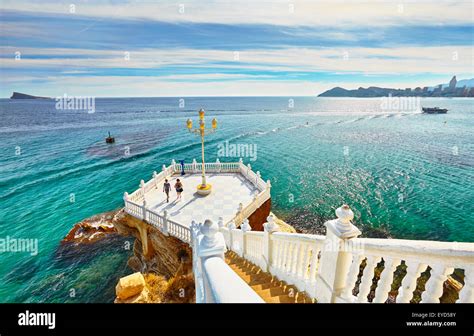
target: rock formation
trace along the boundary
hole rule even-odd
[[[30,95],[22,93],[17,92],[13,92],[12,97],[11,95],[10,99],[52,99],[48,97],[43,97]]]
[[[194,279],[192,275],[192,251],[188,244],[184,243],[177,238],[165,235],[158,230],[140,220],[134,218],[124,213],[122,220],[114,221],[114,226],[119,234],[136,237],[133,250],[134,254],[129,260],[128,264],[131,269],[142,274],[145,282],[146,294],[132,298],[132,302],[171,302],[190,303],[195,302],[195,298]],[[116,302],[123,302],[117,291],[117,298]]]

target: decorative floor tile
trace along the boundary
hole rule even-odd
[[[147,200],[148,208],[162,215],[164,210],[168,211],[169,218],[189,227],[193,219],[198,222],[202,222],[207,219],[217,222],[219,217],[223,217],[225,223],[233,218],[237,212],[239,203],[242,203],[244,207],[251,203],[255,194],[258,192],[257,188],[240,174],[235,173],[221,174],[211,174],[207,175],[207,183],[212,184],[212,191],[210,195],[204,197],[197,194],[195,189],[201,182],[201,175],[197,174],[189,174],[182,176],[177,174],[169,179],[172,187],[170,194],[170,201],[166,204],[166,196],[163,190],[163,182],[157,188],[147,193]],[[181,181],[184,189],[180,202],[176,200],[177,196],[174,186],[178,177]]]

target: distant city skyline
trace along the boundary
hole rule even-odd
[[[7,98],[15,91],[41,96],[84,95],[101,97],[180,96],[314,96],[336,86],[352,89],[370,86],[397,88],[433,86],[448,82],[454,74],[458,80],[474,78],[472,41],[474,36],[472,20],[473,5],[471,1],[411,1],[407,2],[385,1],[265,1],[256,3],[249,1],[181,1],[174,3],[167,1],[94,1],[56,2],[3,0],[1,4],[0,41],[0,68],[1,76],[0,97]]]

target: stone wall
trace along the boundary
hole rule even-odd
[[[266,221],[266,220],[270,213],[271,209],[271,198],[270,198],[259,207],[248,219],[249,219],[249,223],[252,228],[253,231],[263,231],[263,225]]]

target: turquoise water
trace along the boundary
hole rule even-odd
[[[380,99],[346,99],[298,97],[270,97],[236,98],[184,98],[185,107],[179,107],[179,98],[142,98],[96,99],[96,113],[89,114],[85,111],[56,110],[54,101],[29,100],[25,101],[0,100],[0,237],[29,238],[38,239],[39,249],[36,257],[24,252],[0,254],[0,302],[111,302],[117,277],[130,272],[125,263],[131,251],[124,249],[123,239],[113,238],[95,246],[65,252],[58,248],[60,241],[75,223],[94,214],[122,207],[122,192],[135,190],[141,179],[148,179],[153,171],[175,159],[189,162],[201,154],[198,139],[188,134],[185,127],[187,117],[197,121],[197,109],[205,107],[208,119],[215,117],[220,121],[218,131],[207,139],[207,159],[214,161],[223,142],[256,146],[256,161],[244,156],[244,161],[272,182],[273,211],[307,232],[318,232],[323,221],[334,217],[334,209],[344,203],[349,203],[356,216],[355,221],[369,237],[380,229],[395,238],[459,241],[474,241],[472,204],[474,200],[472,188],[474,160],[473,101],[466,99],[422,99],[422,105],[447,107],[448,115],[425,115],[408,111],[388,111],[382,108]],[[108,130],[116,137],[116,143],[108,146],[104,142]],[[220,157],[220,161],[234,161],[239,158]],[[293,99],[294,106],[289,108],[289,99]]]

